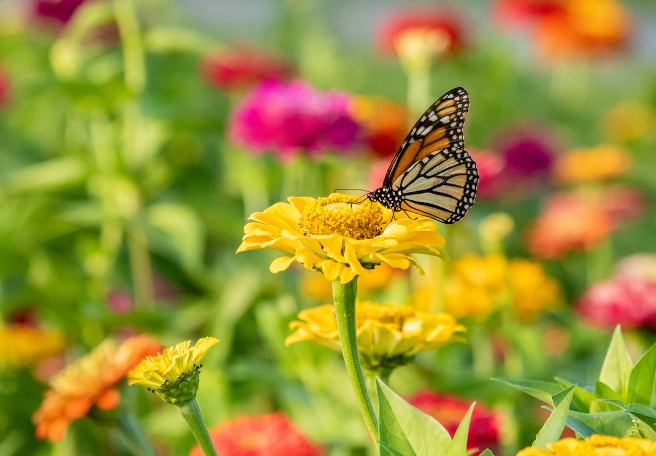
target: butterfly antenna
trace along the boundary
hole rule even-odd
[[[369,191],[364,189],[350,188],[338,188],[333,190],[333,193],[340,191],[359,191],[366,192],[368,193]]]

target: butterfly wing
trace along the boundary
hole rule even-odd
[[[475,163],[466,150],[458,149],[454,151],[447,149],[442,149],[433,152],[416,163],[398,177],[392,184],[392,191],[401,191],[403,198],[400,209],[427,216],[447,224],[454,223],[461,219],[474,203],[479,176]]]
[[[464,120],[464,114],[469,110],[469,95],[463,87],[453,89],[446,93],[431,105],[414,125],[397,152],[388,169],[384,182],[384,186],[389,187],[407,170],[414,164],[435,152],[444,149],[455,151],[464,148],[463,132]]]

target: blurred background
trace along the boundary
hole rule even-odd
[[[328,196],[335,188],[376,189],[411,124],[442,93],[462,85],[472,100],[465,128],[466,147],[478,164],[481,177],[476,203],[465,219],[453,226],[439,225],[451,262],[419,258],[427,274],[378,267],[373,278],[359,281],[360,299],[410,306],[421,312],[449,312],[468,328],[467,341],[420,354],[413,364],[395,370],[390,386],[452,430],[475,399],[481,412],[469,446],[493,446],[496,454],[509,455],[529,444],[548,415],[535,400],[489,378],[549,380],[559,376],[586,386],[596,379],[614,326],[621,323],[635,359],[656,340],[656,4],[651,0],[471,0],[466,2],[199,0],[1,0],[0,12],[0,455],[130,454],[113,435],[87,418],[74,421],[61,443],[37,439],[32,418],[54,374],[107,339],[148,332],[166,345],[210,335],[222,340],[205,359],[198,399],[209,427],[245,415],[256,417],[278,412],[323,455],[373,455],[339,354],[308,341],[285,347],[289,324],[300,310],[332,302],[330,284],[320,275],[299,267],[273,276],[266,267],[277,255],[270,250],[236,254],[248,216],[290,196]],[[129,393],[143,426],[162,455],[187,455],[194,441],[176,410],[135,387]]]

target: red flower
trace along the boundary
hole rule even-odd
[[[410,404],[434,418],[453,436],[472,403],[456,396],[439,394],[429,390],[419,392],[407,400]],[[500,429],[499,417],[492,411],[477,403],[473,411],[470,425],[467,449],[477,449],[473,454],[476,456],[489,447],[493,452],[497,451],[500,436],[499,427]]]
[[[408,132],[408,126],[409,110],[405,105],[380,97],[355,96],[352,105],[352,112],[355,119],[362,125],[366,143],[371,151],[381,157],[389,157],[396,152]]]
[[[295,72],[295,66],[290,62],[266,52],[247,47],[235,47],[229,51],[205,57],[202,63],[202,71],[208,82],[222,90],[245,89],[268,77],[283,79],[291,77]]]
[[[223,423],[209,432],[218,454],[229,456],[320,456],[324,453],[319,447],[312,444],[289,420],[283,413],[271,413],[251,417],[243,415],[232,421]],[[190,456],[203,456],[202,449],[197,445],[190,451]]]
[[[10,100],[10,81],[9,76],[1,66],[0,68],[0,108],[4,107],[8,105]]]
[[[498,23],[505,28],[515,28],[532,23],[540,19],[553,15],[562,13],[565,9],[563,4],[558,0],[498,0],[493,6],[493,14]]]
[[[439,54],[448,55],[454,54],[464,46],[463,31],[464,27],[461,20],[455,14],[440,9],[416,8],[396,11],[385,18],[377,33],[376,40],[381,49],[392,55],[398,55],[399,40],[407,33],[436,34],[443,38],[442,48],[435,51]]]

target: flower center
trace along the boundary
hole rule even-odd
[[[386,324],[392,324],[398,327],[399,330],[403,328],[404,322],[408,319],[416,316],[416,312],[411,307],[387,304],[377,304],[366,301],[358,303],[357,308],[357,321],[363,323],[368,320],[375,321]]]
[[[404,31],[396,40],[395,45],[397,52],[407,64],[418,69],[423,68],[428,66],[432,57],[443,54],[449,46],[449,37],[444,31],[432,29],[417,28]]]
[[[357,202],[361,198],[338,194],[334,194],[327,197],[318,199],[305,207],[298,224],[306,236],[317,235],[339,235],[358,240],[371,239],[381,234],[385,227],[385,218],[381,206],[368,200]]]

